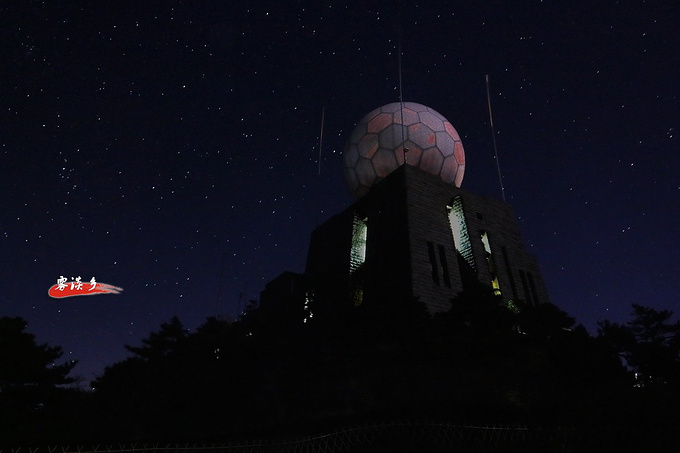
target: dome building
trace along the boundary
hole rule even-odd
[[[350,135],[344,151],[344,172],[348,188],[356,200],[353,204],[318,227],[312,233],[304,278],[307,297],[305,307],[311,297],[329,306],[400,303],[415,300],[423,302],[431,314],[449,310],[457,296],[466,291],[476,291],[484,285],[506,303],[513,301],[534,305],[550,302],[536,259],[526,250],[515,216],[510,207],[501,201],[467,192],[461,188],[465,166],[465,153],[459,134],[447,119],[431,108],[417,103],[405,102],[389,104],[374,110],[359,121]],[[274,305],[275,279],[262,294],[262,307]],[[289,275],[277,285],[283,289],[292,283]]]
[[[448,120],[433,109],[417,103],[405,102],[402,109],[400,103],[393,103],[376,109],[367,115],[356,125],[349,138],[344,153],[344,169],[345,177],[351,192],[357,198],[365,195],[374,183],[384,178],[406,162],[431,174],[438,175],[445,183],[452,183],[459,188],[463,179],[465,161],[463,147],[458,133]]]

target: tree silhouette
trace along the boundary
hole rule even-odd
[[[174,316],[169,323],[162,323],[161,328],[159,332],[152,332],[147,339],[142,339],[143,347],[133,347],[126,344],[125,348],[139,357],[149,360],[161,358],[177,352],[182,346],[187,337],[187,330],[183,327],[181,322],[178,317]]]
[[[672,311],[666,310],[659,311],[649,307],[633,304],[632,319],[623,325],[605,320],[598,323],[598,335],[607,342],[636,374],[639,385],[648,385],[662,384],[680,380],[680,321],[671,323]]]
[[[96,402],[102,413],[102,425],[99,429],[106,436],[122,436],[135,437],[144,434],[150,436],[168,436],[175,428],[173,419],[184,410],[185,375],[182,358],[188,334],[177,317],[173,317],[169,322],[161,324],[159,331],[150,333],[140,346],[124,346],[135,355],[105,368],[103,374],[93,381],[92,385],[96,390]]]
[[[507,307],[487,287],[456,297],[449,312],[432,317],[418,300],[385,301],[333,310],[333,316],[316,315],[306,321],[296,310],[284,315],[280,310],[253,308],[233,324],[211,318],[190,334],[175,317],[136,346],[125,346],[134,356],[111,366],[93,384],[105,437],[172,440],[213,439],[236,434],[256,436],[308,431],[312,426],[329,428],[378,420],[431,419],[466,422],[586,423],[616,412],[615,400],[623,371],[615,354],[600,340],[592,337],[568,315],[552,305]]]
[[[46,344],[36,344],[34,335],[26,332],[27,323],[23,318],[0,317],[0,392],[3,393],[27,386],[46,388],[72,383],[74,379],[67,376],[75,365],[75,360],[58,365],[54,363],[64,354],[60,346],[51,347]]]
[[[35,440],[40,437],[37,433],[46,433],[46,429],[37,430],[37,426],[45,424],[44,420],[57,411],[64,392],[59,386],[75,382],[68,375],[76,364],[75,360],[57,364],[63,353],[61,347],[35,343],[35,336],[25,331],[28,322],[19,317],[0,317],[0,440],[10,441],[28,438]]]

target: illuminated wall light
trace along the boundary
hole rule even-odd
[[[303,319],[303,323],[307,323],[307,320],[313,318],[313,313],[310,309],[310,303],[313,299],[313,292],[311,291],[306,291],[305,293],[305,297],[303,309],[305,313],[305,317]]]

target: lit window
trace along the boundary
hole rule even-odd
[[[485,254],[487,261],[489,272],[491,279],[491,284],[495,295],[501,295],[500,287],[498,279],[496,267],[493,255],[491,249],[488,236],[486,232],[482,230],[480,233],[480,237],[485,249]]]
[[[363,279],[360,270],[365,261],[366,257],[367,229],[367,218],[359,217],[355,212],[353,223],[352,241],[350,253],[350,292],[352,303],[356,306],[360,306],[363,302]]]
[[[367,227],[367,219],[358,217],[355,213],[353,225],[352,242],[350,257],[350,274],[354,274],[365,261],[366,253]]]
[[[449,221],[456,249],[467,263],[472,271],[476,270],[474,257],[465,219],[461,197],[456,197],[448,208],[448,213]]]

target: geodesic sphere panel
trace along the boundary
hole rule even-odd
[[[405,157],[406,163],[438,176],[444,181],[460,187],[463,178],[465,163],[463,146],[458,133],[448,120],[431,108],[417,103],[403,102],[403,111],[400,103],[392,103],[376,109],[368,114],[355,126],[345,147],[344,156],[344,171],[346,180],[351,192],[357,199],[366,194],[371,186],[388,175],[404,163],[404,147],[408,150]]]

